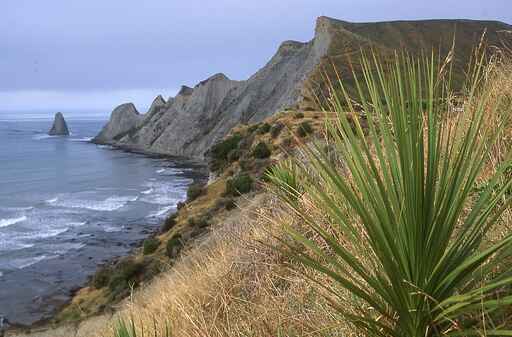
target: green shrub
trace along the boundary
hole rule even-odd
[[[210,217],[209,217],[205,215],[205,216],[198,217],[200,218],[196,221],[196,225],[201,228],[205,228],[209,226],[210,224]]]
[[[304,113],[302,112],[298,112],[294,114],[294,118],[296,119],[300,119],[304,118]]]
[[[249,171],[251,169],[252,165],[252,160],[248,158],[244,158],[239,160],[239,164],[242,171]]]
[[[112,272],[112,268],[109,266],[101,266],[96,272],[93,277],[92,280],[92,284],[94,288],[99,289],[103,288],[103,287],[107,286],[110,280]]]
[[[115,294],[122,292],[124,290],[128,289],[130,285],[136,283],[136,275],[141,272],[143,268],[143,264],[136,262],[132,257],[120,260],[114,267],[108,286],[111,291]]]
[[[291,137],[286,137],[288,138],[284,138],[281,143],[281,146],[285,148],[290,148],[294,142],[294,139]]]
[[[245,174],[240,174],[238,176],[228,180],[226,184],[226,195],[236,196],[240,194],[244,194],[250,192],[252,188],[253,183],[253,179],[249,175]]]
[[[313,133],[313,129],[311,125],[308,121],[303,121],[297,128],[297,134],[298,136],[303,138],[312,133]]]
[[[236,162],[241,156],[241,151],[239,149],[235,149],[231,151],[230,151],[227,159],[229,163]]]
[[[168,240],[166,244],[166,255],[170,258],[176,258],[178,255],[183,246],[181,235],[177,235]]]
[[[238,133],[236,133],[224,140],[214,145],[209,153],[210,157],[210,171],[216,172],[223,168],[227,165],[228,161],[228,154],[233,150],[238,148],[240,141],[244,138]]]
[[[228,198],[230,199],[227,199],[224,206],[226,210],[231,210],[237,207],[236,203],[235,202],[232,198]]]
[[[267,123],[263,123],[258,129],[258,134],[265,134],[269,132],[271,128],[271,126]]]
[[[268,146],[265,142],[259,142],[253,150],[252,154],[254,158],[262,159],[270,157],[271,153],[271,152]]]
[[[193,217],[189,217],[187,221],[188,225],[192,227],[196,226],[197,223],[197,219]]]
[[[254,124],[248,127],[248,131],[249,133],[253,133],[255,131],[259,128],[259,124]]]
[[[270,130],[271,136],[273,138],[277,138],[281,132],[285,125],[283,123],[279,122],[272,126]]]
[[[176,225],[176,219],[178,215],[177,213],[173,213],[173,214],[168,216],[165,220],[160,229],[160,233],[166,233]]]
[[[159,239],[155,237],[151,237],[144,240],[143,245],[143,253],[144,255],[148,255],[154,253],[157,249],[159,247],[160,243]]]
[[[187,190],[187,202],[191,202],[193,201],[203,194],[205,190],[205,185],[201,183],[194,183],[189,186]]]
[[[236,206],[234,199],[231,197],[223,197],[218,199],[215,205],[215,209],[220,210],[218,209],[223,209],[230,210],[235,208]]]

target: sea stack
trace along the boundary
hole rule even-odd
[[[67,136],[69,135],[69,131],[66,122],[62,113],[59,112],[55,114],[54,122],[52,127],[48,133],[49,135],[54,136],[60,135],[63,136]]]

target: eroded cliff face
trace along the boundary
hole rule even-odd
[[[258,122],[284,108],[296,106],[301,99],[304,81],[327,51],[330,41],[328,29],[329,24],[321,17],[318,21],[315,37],[312,41],[305,43],[293,41],[287,41],[282,44],[275,55],[265,66],[246,81],[235,81],[228,78],[223,74],[217,74],[198,84],[193,88],[183,87],[176,97],[170,98],[167,102],[160,96],[156,98],[148,112],[142,116],[138,114],[134,106],[123,105],[115,109],[109,122],[93,141],[99,143],[107,143],[155,153],[200,157],[218,140],[224,136],[236,125],[240,123]]]
[[[126,103],[115,108],[112,113],[109,121],[92,141],[96,143],[111,144],[115,144],[125,134],[137,125],[143,117],[139,113],[136,108],[132,103]]]
[[[488,37],[494,38],[497,31],[507,29],[508,25],[495,22],[456,20],[368,23],[356,24],[320,16],[317,20],[314,39],[306,43],[290,41],[283,42],[277,52],[265,66],[246,81],[232,81],[222,74],[217,74],[191,88],[183,86],[176,97],[169,98],[167,102],[160,96],[156,98],[148,112],[140,116],[133,105],[123,105],[115,109],[109,122],[94,141],[100,143],[107,143],[155,153],[196,157],[203,157],[208,149],[239,123],[256,123],[285,108],[307,108],[313,101],[310,88],[321,81],[324,70],[335,64],[345,82],[352,76],[351,63],[346,61],[349,55],[360,55],[362,48],[374,48],[384,53],[409,45],[413,50],[436,47],[440,32],[457,31],[461,38],[463,54],[469,54],[473,45],[472,36],[477,38],[489,26]],[[333,73],[327,75],[335,80],[337,75]]]

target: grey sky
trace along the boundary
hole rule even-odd
[[[223,72],[233,79],[245,79],[263,65],[274,53],[280,42],[291,39],[305,41],[312,38],[315,17],[325,15],[349,21],[376,21],[401,19],[458,18],[497,20],[512,23],[512,0],[432,0],[428,1],[368,0],[349,1],[343,0],[261,0],[254,1],[232,0],[179,0],[0,0],[0,110],[104,109],[108,112],[113,106],[126,101],[133,101],[143,110],[156,94],[173,95],[181,84],[192,85],[217,72]]]

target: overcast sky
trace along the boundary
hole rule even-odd
[[[403,19],[458,18],[497,20],[512,23],[512,0],[411,0],[407,1],[389,0],[256,0],[201,0],[0,0],[0,110],[111,110],[115,105],[131,100],[143,111],[157,93],[166,96],[174,95],[182,83],[191,86],[217,72],[222,72],[234,79],[245,79],[267,62],[282,41],[291,39],[305,41],[312,39],[315,18],[324,15],[344,20],[361,22]]]

